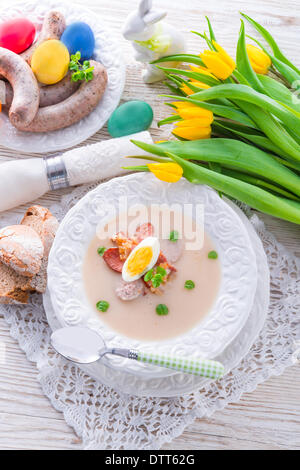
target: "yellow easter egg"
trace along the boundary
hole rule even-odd
[[[60,40],[48,40],[39,45],[32,56],[31,67],[36,77],[39,82],[48,85],[54,84],[63,79],[67,72],[70,60],[70,56],[67,48]]]

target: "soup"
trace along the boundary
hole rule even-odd
[[[176,213],[166,208],[157,208],[154,221],[149,215],[144,219],[144,225],[134,225],[135,221],[124,213],[104,226],[105,230],[91,241],[84,260],[83,269],[83,276],[86,293],[91,305],[104,322],[112,329],[126,337],[147,341],[157,341],[182,335],[197,325],[210,311],[216,299],[220,285],[221,269],[216,248],[207,234],[187,215],[181,215],[182,223],[178,226],[178,217]],[[161,252],[155,266],[145,272],[137,281],[129,282],[122,281],[122,273],[112,270],[112,254],[119,256],[119,250],[128,246],[123,244],[116,251],[116,239],[112,242],[116,227],[116,222],[120,225],[125,222],[132,226],[128,232],[131,239],[135,237],[134,230],[138,227],[152,227],[150,237],[146,237],[142,243],[159,244]],[[191,227],[201,243],[193,249],[190,238],[182,228],[187,226]],[[137,297],[127,301],[127,291],[138,287],[141,292],[137,291]],[[134,258],[134,252],[129,245],[128,253],[122,252],[124,258]],[[132,249],[140,249],[140,239],[144,238],[140,234]],[[163,226],[162,219],[171,221],[167,227]],[[157,287],[156,279],[162,283]],[[111,256],[110,265],[106,262]],[[159,262],[161,269],[156,269]],[[130,275],[134,272],[129,270]]]

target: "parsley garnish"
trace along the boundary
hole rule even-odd
[[[161,284],[163,282],[163,278],[161,274],[155,274],[152,278],[152,280],[151,278],[152,285],[154,288],[158,288]]]
[[[80,62],[81,56],[80,50],[75,53],[77,54],[71,55],[71,59],[69,65],[69,69],[73,72],[71,78],[71,80],[75,82],[84,80],[87,82],[93,79],[93,73],[94,67],[90,67],[90,61],[84,61],[83,64]]]
[[[145,282],[149,282],[152,278],[154,274],[153,269],[150,270],[145,274],[144,279]]]
[[[106,250],[106,248],[104,247],[99,247],[97,250],[98,254],[101,256],[103,256]]]
[[[163,267],[159,266],[157,266],[156,271],[156,273],[162,275],[160,276],[165,277],[167,273],[165,269]]]
[[[150,270],[146,273],[144,277],[144,281],[147,282],[151,281],[151,283],[154,288],[158,288],[163,282],[165,277],[167,274],[166,270],[160,266],[158,266],[155,268]]]

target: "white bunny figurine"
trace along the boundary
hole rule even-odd
[[[149,63],[162,57],[170,55],[184,53],[185,49],[185,41],[183,35],[172,26],[167,23],[161,21],[167,14],[167,12],[159,9],[152,8],[152,0],[141,0],[138,9],[130,14],[126,20],[123,29],[123,35],[126,39],[131,41],[135,52],[135,59],[139,62],[148,64],[142,75],[145,83],[153,83],[164,79],[164,73]],[[169,62],[167,65],[171,67],[175,64]],[[166,64],[158,64],[164,66]]]

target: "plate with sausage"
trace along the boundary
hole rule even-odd
[[[15,150],[32,153],[56,152],[77,145],[85,140],[101,129],[118,105],[124,89],[125,81],[125,66],[119,44],[99,16],[88,10],[74,4],[50,0],[38,1],[36,0],[13,5],[0,11],[0,100],[2,104],[2,111],[0,115],[0,145]]]

